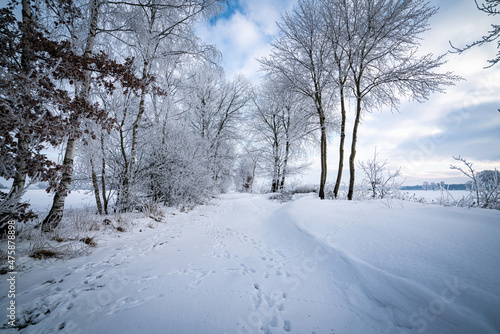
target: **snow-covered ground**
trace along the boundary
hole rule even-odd
[[[153,220],[143,217],[127,233],[101,231],[97,247],[90,256],[76,259],[43,261],[23,257],[17,258],[23,269],[18,273],[16,302],[24,333],[361,333],[500,333],[500,211],[451,207],[396,201],[319,201],[312,194],[284,204],[268,200],[266,195],[233,194],[222,195],[211,204],[197,207],[188,213],[170,212],[162,222],[147,227]],[[6,278],[0,280],[0,310],[6,310],[8,300],[4,292],[8,290]]]

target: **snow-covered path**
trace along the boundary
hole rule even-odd
[[[313,198],[305,198],[290,204],[279,204],[259,195],[229,194],[209,205],[197,207],[192,212],[170,215],[154,229],[139,227],[118,236],[103,235],[96,251],[88,257],[64,261],[29,261],[28,269],[19,274],[17,304],[27,326],[22,333],[336,333],[494,333],[500,330],[499,255],[500,242],[499,213],[487,210],[430,207],[414,204],[405,209],[381,208],[380,202],[353,203],[337,202],[321,202]],[[478,219],[479,230],[469,242],[467,251],[473,260],[462,257],[453,242],[460,233],[453,231],[431,241],[428,236],[443,232],[454,222],[459,230]],[[394,226],[383,215],[393,215],[392,220],[401,220],[421,212],[426,221],[416,224]],[[444,212],[455,220],[429,231],[429,227],[443,219],[436,212]],[[7,299],[2,295],[0,306],[3,310]],[[407,238],[401,228],[411,230]],[[465,261],[463,267],[455,268],[460,261]],[[6,289],[2,280],[0,289]]]

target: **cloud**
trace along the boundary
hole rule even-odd
[[[498,93],[500,89],[500,65],[489,69],[484,69],[488,62],[497,52],[495,44],[490,44],[477,47],[460,54],[450,54],[446,55],[447,62],[440,71],[452,71],[466,79],[453,86],[445,88],[445,94],[437,93],[431,95],[428,101],[421,103],[402,101],[399,113],[392,114],[388,111],[366,115],[360,130],[358,149],[358,160],[364,160],[370,158],[376,145],[381,158],[388,159],[392,168],[399,166],[415,181],[435,178],[452,177],[456,174],[449,170],[449,164],[453,162],[452,155],[462,155],[475,162],[475,167],[479,170],[500,167],[500,148],[497,144],[500,131],[500,98]],[[454,1],[451,6],[448,1],[435,1],[433,5],[442,5],[439,13],[432,18],[430,24],[431,29],[422,36],[421,53],[443,54],[451,49],[449,42],[461,47],[478,39],[491,28],[492,17],[478,11],[473,1]]]
[[[276,32],[276,21],[279,20],[280,12],[288,8],[293,1],[288,0],[274,1],[257,0],[253,1],[249,0],[241,0],[237,2],[237,6],[231,10],[229,15],[224,15],[213,24],[200,24],[197,28],[197,33],[205,43],[216,45],[223,55],[223,59],[222,63],[228,76],[231,77],[237,74],[243,74],[253,81],[258,82],[262,74],[259,72],[260,66],[258,59],[268,55],[271,49],[269,43]]]

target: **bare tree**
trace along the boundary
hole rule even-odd
[[[457,161],[462,162],[466,168],[458,167],[460,166],[450,165],[450,168],[459,171],[471,180],[471,192],[474,192],[475,196],[475,201],[471,205],[484,208],[493,208],[500,209],[499,202],[500,174],[496,169],[493,171],[486,171],[476,172],[473,167],[473,163],[460,156],[457,157],[452,157]]]
[[[142,86],[141,82],[136,78],[131,70],[132,62],[128,57],[123,65],[111,60],[109,56],[101,50],[100,52],[93,52],[96,41],[99,10],[102,4],[101,0],[91,0],[89,4],[89,23],[85,32],[85,45],[81,55],[69,60],[74,62],[73,66],[77,67],[80,74],[78,78],[70,83],[74,85],[75,106],[68,117],[68,133],[60,180],[54,187],[55,193],[51,209],[42,224],[42,230],[47,231],[56,228],[62,218],[64,211],[64,205],[72,179],[77,144],[83,132],[90,130],[81,128],[83,120],[93,120],[109,131],[114,126],[114,119],[110,118],[106,111],[94,101],[90,93],[92,84],[103,86],[109,94],[113,91],[118,82],[125,93],[130,89],[136,90]],[[73,7],[73,2],[65,5],[71,9],[69,14],[72,21],[81,20],[80,11]],[[75,39],[74,31],[70,30],[68,38]],[[69,25],[69,29],[73,29],[73,26]]]
[[[381,163],[377,159],[378,155],[375,148],[373,160],[369,160],[365,162],[360,162],[360,166],[364,172],[371,189],[372,194],[372,198],[378,198],[382,199],[401,188],[402,182],[395,180],[401,176],[401,168],[400,168],[393,172],[387,169],[388,164],[387,160]]]
[[[500,25],[496,24],[492,24],[492,30],[488,32],[489,33],[481,38],[481,39],[469,44],[462,48],[458,48],[454,46],[450,43],[455,52],[460,54],[473,47],[478,46],[495,41],[500,38]],[[478,4],[477,0],[474,0],[476,5],[479,10],[489,15],[494,16],[500,14],[500,9],[498,8],[500,5],[500,0],[485,0],[485,3]],[[495,58],[488,60],[489,66],[486,66],[486,68],[490,68],[496,64],[500,61],[500,52],[499,50]],[[497,49],[500,48],[500,40],[497,44]]]
[[[73,164],[79,135],[77,131],[75,134],[69,136],[66,145],[65,154],[63,163],[64,167],[60,184],[54,196],[52,206],[50,212],[44,220],[42,225],[44,230],[47,231],[56,227],[62,218],[65,200],[71,183]],[[93,0],[91,3],[91,13],[89,19],[90,23],[83,56],[88,57],[92,54],[94,46],[97,29],[98,12],[99,0]],[[84,70],[79,96],[82,100],[87,101],[90,89],[90,70]],[[83,113],[76,113],[72,115],[72,125],[78,132],[83,118]]]
[[[500,172],[496,169],[494,170],[485,170],[477,173],[481,190],[483,202],[482,207],[485,208],[489,208],[500,209]]]
[[[247,79],[240,75],[236,76],[231,80],[226,80],[221,69],[205,65],[196,68],[186,83],[184,103],[187,110],[185,114],[186,120],[191,126],[193,132],[209,143],[209,153],[213,168],[212,172],[214,180],[218,183],[228,179],[233,169],[232,163],[235,157],[234,149],[236,140],[241,137],[240,130],[244,110],[250,99],[250,84]]]
[[[471,191],[475,191],[476,197],[476,203],[474,203],[478,206],[480,205],[479,186],[477,176],[475,171],[472,166],[473,166],[473,162],[468,162],[465,158],[461,158],[460,156],[456,157],[452,157],[457,161],[459,161],[463,162],[466,167],[466,169],[454,165],[450,165],[450,169],[454,169],[459,171],[466,176],[471,179],[472,183]]]
[[[308,113],[316,114],[321,135],[320,143],[321,161],[321,169],[319,197],[325,199],[325,186],[327,175],[327,128],[333,124],[330,105],[332,95],[329,91],[332,84],[329,59],[332,53],[331,44],[324,34],[322,17],[320,13],[320,2],[315,0],[300,0],[293,10],[282,15],[281,23],[278,23],[279,33],[275,40],[271,43],[272,49],[270,57],[261,59],[262,68],[270,74],[278,74],[287,79],[292,89],[306,97],[311,99],[314,105],[313,110],[307,110]]]
[[[291,90],[287,80],[276,78],[272,79],[268,77],[267,81],[258,89],[253,100],[254,106],[251,116],[250,131],[254,136],[254,140],[260,144],[260,151],[262,152],[263,164],[267,174],[271,176],[272,181],[271,192],[284,190],[286,178],[290,175],[301,171],[305,165],[297,164],[295,160],[303,148],[304,142],[311,138],[312,133],[317,130],[316,122],[310,121],[313,116],[305,111],[309,106],[303,96]]]
[[[428,20],[438,9],[430,6],[426,0],[412,0],[395,2],[390,0],[331,0],[332,5],[340,4],[343,8],[341,12],[347,42],[347,54],[350,70],[350,86],[356,102],[355,116],[349,162],[350,168],[350,177],[348,199],[352,200],[355,178],[355,161],[358,130],[364,108],[368,111],[385,106],[397,109],[400,101],[400,97],[407,96],[422,103],[431,92],[442,91],[442,85],[451,85],[460,78],[449,73],[439,73],[433,72],[444,63],[442,56],[436,58],[429,54],[422,56],[418,56],[418,35],[427,30]]]
[[[331,56],[329,60],[332,70],[332,79],[338,92],[338,97],[340,105],[341,122],[340,127],[339,160],[336,182],[334,188],[334,197],[337,198],[341,182],[344,164],[344,156],[345,132],[347,116],[346,103],[349,85],[349,78],[348,39],[345,33],[345,29],[343,17],[345,17],[345,7],[341,5],[339,1],[332,4],[330,0],[322,1],[321,15],[324,21],[324,27],[325,35],[331,45]]]

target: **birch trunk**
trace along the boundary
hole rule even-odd
[[[66,199],[68,193],[72,178],[74,160],[78,139],[78,135],[72,134],[68,139],[63,164],[64,168],[60,184],[54,196],[52,207],[49,213],[42,223],[42,230],[46,232],[56,228],[63,216],[65,199]],[[93,0],[92,4],[89,31],[84,52],[84,56],[90,56],[93,50],[97,29],[98,9],[100,0]],[[90,89],[90,71],[85,69],[82,85],[81,96],[87,100]],[[72,126],[75,130],[79,130],[82,120],[82,115],[78,113],[72,117]]]

